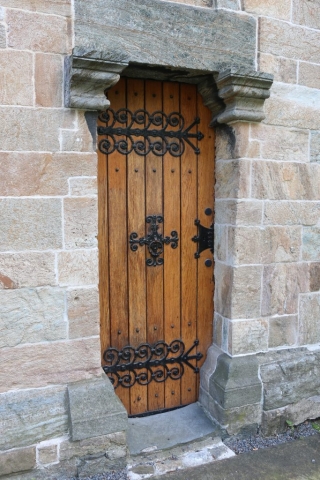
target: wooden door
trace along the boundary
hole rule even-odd
[[[102,361],[104,368],[130,416],[189,404],[197,400],[199,387],[199,369],[205,359],[207,349],[212,344],[213,301],[212,230],[214,203],[214,131],[209,126],[211,117],[194,85],[123,78],[108,94],[112,109],[100,115],[98,126],[99,151],[98,158],[100,284]],[[195,238],[200,233],[201,241]]]

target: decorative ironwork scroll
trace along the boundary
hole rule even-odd
[[[207,249],[211,249],[210,250],[213,254],[214,240],[214,226],[212,225],[208,228],[200,224],[200,220],[196,219],[194,223],[197,225],[198,229],[198,234],[192,238],[192,242],[198,243],[198,247],[197,252],[193,255],[196,259],[200,257],[201,252]]]
[[[163,237],[158,231],[159,225],[156,223],[163,223],[163,217],[159,215],[151,215],[146,217],[146,222],[151,224],[150,231],[146,237],[138,238],[138,234],[136,232],[132,232],[129,237],[130,247],[132,251],[137,251],[139,245],[141,246],[146,245],[148,246],[148,250],[152,258],[148,258],[145,263],[149,266],[155,266],[164,264],[164,259],[160,256],[163,252],[163,246],[171,244],[171,246],[173,249],[177,248],[179,239],[177,231],[171,231],[171,237],[167,236]]]
[[[184,373],[184,366],[186,365],[198,374],[200,369],[189,362],[193,360],[199,361],[203,356],[201,352],[191,355],[191,351],[198,346],[199,341],[195,340],[192,346],[186,352],[184,343],[178,339],[168,344],[162,340],[152,345],[144,343],[135,348],[131,346],[126,346],[121,350],[111,347],[105,350],[102,359],[108,364],[102,367],[104,371],[108,376],[115,389],[119,386],[130,388],[136,383],[140,385],[148,385],[153,381],[161,383],[168,379],[177,380],[181,378]]]
[[[158,156],[161,156],[168,152],[172,156],[177,157],[183,154],[186,142],[190,145],[196,154],[200,153],[199,148],[192,143],[190,139],[197,139],[199,142],[204,136],[201,132],[189,133],[192,128],[200,123],[198,116],[191,125],[186,128],[184,127],[185,123],[183,116],[177,112],[173,112],[168,115],[161,111],[156,111],[151,114],[142,108],[132,113],[129,109],[122,108],[117,111],[110,109],[100,114],[99,119],[108,126],[99,126],[97,130],[99,136],[106,136],[99,143],[99,150],[103,153],[108,155],[116,151],[124,155],[134,152],[139,155],[144,156],[151,152]],[[135,142],[134,137],[139,137]],[[115,125],[120,123],[120,127]],[[122,138],[117,140],[117,136]]]

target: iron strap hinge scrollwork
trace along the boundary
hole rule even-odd
[[[186,141],[196,154],[200,153],[200,149],[189,140],[192,139],[202,140],[205,136],[200,132],[190,133],[191,129],[200,123],[198,116],[187,128],[184,128],[185,122],[183,117],[179,112],[174,112],[167,114],[161,111],[156,111],[151,114],[144,109],[140,109],[134,112],[124,108],[120,109],[116,112],[111,108],[99,115],[99,120],[108,126],[99,126],[97,130],[99,136],[106,136],[99,143],[99,150],[103,153],[108,155],[116,151],[124,155],[130,154],[132,151],[141,156],[145,156],[151,152],[158,156],[163,156],[166,152],[175,157],[179,157],[184,153]],[[135,142],[133,137],[140,137]],[[118,140],[115,137],[125,137]],[[117,123],[122,126],[116,126]]]
[[[180,339],[176,339],[169,344],[163,341],[159,341],[152,345],[144,343],[135,348],[131,346],[127,346],[120,350],[113,347],[106,349],[103,355],[103,359],[107,364],[102,367],[105,373],[107,374],[115,389],[119,386],[130,388],[136,383],[140,385],[148,385],[153,381],[160,383],[168,379],[177,380],[181,378],[184,373],[184,365],[186,365],[196,373],[199,373],[199,368],[189,363],[193,360],[199,361],[203,357],[202,353],[191,354],[191,351],[199,345],[199,341],[195,340],[192,346],[186,352],[184,343]]]
[[[192,242],[198,243],[198,247],[197,252],[193,255],[196,259],[200,257],[201,252],[202,252],[207,249],[211,249],[210,250],[213,254],[214,240],[214,228],[213,224],[208,228],[201,225],[200,220],[196,219],[194,223],[198,228],[198,234],[192,238]]]
[[[163,246],[171,244],[171,246],[173,249],[177,248],[179,239],[178,234],[175,230],[171,232],[171,237],[167,236],[163,237],[163,235],[158,232],[159,225],[157,224],[163,223],[163,216],[157,215],[150,215],[146,217],[146,223],[151,224],[150,231],[146,237],[138,238],[138,234],[136,232],[132,232],[129,237],[130,247],[132,251],[137,251],[139,245],[141,246],[146,245],[148,246],[148,250],[152,258],[148,258],[146,261],[147,266],[155,266],[164,264],[164,259],[160,256],[163,252]]]

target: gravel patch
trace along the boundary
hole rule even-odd
[[[307,421],[295,427],[288,427],[286,431],[282,433],[268,437],[265,437],[259,434],[246,437],[243,436],[239,437],[231,437],[224,439],[224,443],[236,454],[246,453],[252,451],[273,446],[296,440],[301,438],[319,434],[319,432],[312,425],[318,426],[320,430],[320,422],[312,421]]]
[[[84,478],[81,480],[127,480],[127,473],[126,469],[122,469],[122,470],[108,472],[108,473],[94,475],[89,477]],[[77,480],[77,478],[73,477],[68,480]]]

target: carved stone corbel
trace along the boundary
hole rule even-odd
[[[66,59],[65,73],[65,106],[67,107],[88,110],[103,110],[109,107],[110,103],[105,96],[105,92],[119,81],[121,72],[128,66],[124,63],[113,63],[102,60],[85,57],[80,57],[72,55]]]

